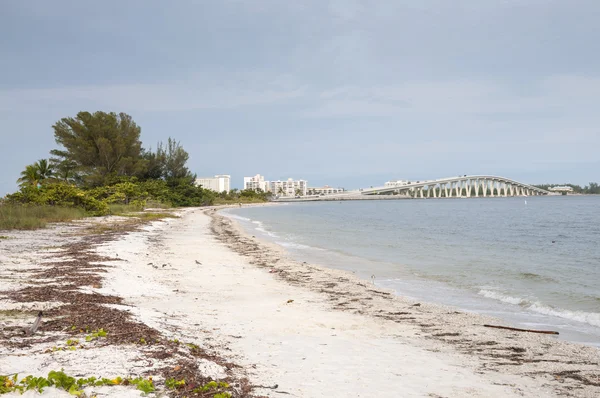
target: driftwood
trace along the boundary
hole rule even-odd
[[[491,328],[504,329],[513,331],[526,332],[534,333],[547,334],[558,335],[559,333],[560,332],[554,331],[535,330],[529,329],[524,329],[509,327],[504,326],[492,325],[485,324],[482,326]]]
[[[27,336],[30,336],[34,334],[38,329],[41,322],[42,317],[43,313],[44,312],[40,311],[36,319],[33,324],[30,328],[24,328],[24,331]]]

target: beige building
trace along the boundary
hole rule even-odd
[[[258,174],[253,177],[244,177],[244,182],[243,189],[247,189],[256,191],[260,189],[265,192],[269,191],[268,181],[265,181],[264,176]]]
[[[269,188],[273,195],[278,196],[294,197],[297,196],[306,196],[307,192],[307,180],[294,180],[290,177],[288,180],[280,181],[272,181],[268,182]]]
[[[327,186],[321,187],[309,187],[307,190],[307,194],[310,195],[326,195],[337,194],[345,192],[345,188],[335,188],[325,185]]]
[[[217,175],[214,177],[209,177],[197,178],[195,182],[196,185],[206,189],[209,189],[219,193],[224,192],[230,192],[230,175]]]

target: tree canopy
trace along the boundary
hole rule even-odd
[[[108,176],[133,176],[144,168],[145,162],[142,156],[142,145],[140,139],[141,128],[125,113],[107,113],[99,111],[94,113],[86,112],[79,112],[75,118],[70,117],[64,118],[53,125],[55,140],[62,148],[53,150],[50,153],[56,157],[52,160],[56,164],[69,164],[75,167],[73,172],[83,177],[89,185],[101,185]]]

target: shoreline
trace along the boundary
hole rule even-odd
[[[404,296],[434,304],[452,307],[464,312],[472,312],[498,318],[519,328],[553,330],[560,332],[559,339],[600,349],[597,312],[592,309],[579,309],[568,305],[531,297],[524,292],[509,292],[499,287],[487,286],[482,281],[479,285],[457,284],[454,279],[429,277],[417,270],[412,261],[412,268],[404,263],[380,258],[372,254],[363,256],[349,247],[331,246],[310,237],[310,232],[303,228],[297,232],[305,236],[296,236],[296,230],[280,227],[270,212],[245,212],[240,209],[227,209],[222,213],[234,221],[246,235],[254,235],[264,243],[281,250],[291,259],[300,262],[306,261],[332,269],[346,270],[355,274],[370,284],[374,283],[381,288],[394,290],[394,294]],[[542,277],[535,274],[524,273],[523,279],[531,277]],[[290,214],[287,210],[279,209],[283,214]],[[453,252],[444,255],[457,254]]]
[[[543,336],[490,329],[481,326],[498,320],[455,311],[449,307],[420,303],[397,297],[346,272],[290,260],[284,251],[248,235],[217,210],[234,206],[176,210],[178,217],[128,227],[125,220],[113,217],[55,226],[51,231],[15,232],[0,245],[0,286],[0,374],[18,373],[40,375],[63,368],[75,377],[153,376],[158,390],[170,396],[198,396],[182,390],[169,390],[164,387],[165,377],[185,378],[187,385],[222,379],[230,384],[233,397],[290,397],[405,396],[563,396],[592,397],[600,395],[599,351]],[[87,396],[97,393],[105,397],[138,397],[140,392],[131,386],[117,385],[85,388]],[[31,311],[42,310],[46,313],[38,335],[19,337],[11,334],[14,327],[29,323]],[[70,330],[74,321],[78,327],[105,328],[108,336],[86,342],[86,331]],[[76,350],[65,349],[65,340],[79,338]],[[89,225],[103,233],[87,235],[85,227]],[[68,393],[53,390],[57,397],[69,397]]]
[[[485,328],[484,324],[505,325],[506,321],[485,315],[462,312],[453,307],[441,304],[423,303],[400,296],[392,295],[390,290],[372,285],[349,271],[335,269],[293,260],[284,249],[275,244],[252,236],[235,220],[217,213],[213,215],[213,230],[232,249],[251,258],[257,267],[272,268],[275,275],[288,283],[327,295],[331,310],[352,313],[401,325],[419,340],[435,341],[435,350],[443,350],[451,355],[465,355],[478,362],[478,368],[486,372],[506,372],[512,375],[530,377],[545,384],[554,384],[550,380],[559,380],[558,391],[563,395],[571,388],[591,388],[580,396],[592,396],[600,394],[600,372],[596,369],[600,362],[600,350],[594,347],[556,339],[542,334],[515,332]],[[266,260],[274,255],[282,259],[270,266]],[[574,381],[573,385],[566,386],[569,377]],[[354,295],[351,304],[346,298]]]

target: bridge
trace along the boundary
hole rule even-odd
[[[485,175],[474,175],[470,176],[464,175],[464,176],[445,178],[435,180],[419,181],[409,181],[396,184],[391,184],[381,187],[375,187],[359,190],[361,195],[371,195],[390,194],[407,196],[413,198],[445,198],[456,197],[460,198],[481,197],[502,197],[548,195],[550,192],[533,186],[515,181],[504,177]]]

